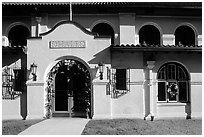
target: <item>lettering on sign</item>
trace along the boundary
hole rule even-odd
[[[49,43],[49,47],[52,49],[67,48],[85,48],[86,46],[86,41],[50,41]]]

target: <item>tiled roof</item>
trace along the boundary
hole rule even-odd
[[[17,46],[2,46],[2,49],[5,50],[19,50],[24,49],[24,46],[19,45]]]
[[[140,7],[146,6],[144,7],[173,7],[182,8],[180,7],[187,8],[202,8],[202,3],[200,2],[72,2],[72,5],[83,5],[81,6],[90,5],[123,5],[127,6],[127,5],[131,6]],[[4,2],[1,4],[6,5],[68,5],[71,3],[69,2]]]
[[[3,5],[68,5],[71,3],[69,2],[3,2]],[[116,4],[124,5],[130,3],[128,2],[70,2],[74,5],[118,5]]]
[[[171,50],[178,51],[176,50],[181,51],[185,50],[196,51],[202,51],[202,45],[144,45],[136,44],[138,45],[132,44],[123,44],[119,45],[111,45],[111,48],[114,49],[133,49],[142,50],[157,51],[157,50],[160,51],[173,51]]]

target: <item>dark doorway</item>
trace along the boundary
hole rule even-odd
[[[54,113],[64,113],[71,117],[87,117],[87,113],[90,117],[91,107],[91,80],[89,72],[85,66],[81,63],[77,61],[70,61],[70,63],[61,63],[61,65],[58,69],[58,71],[55,77],[55,104]]]
[[[65,73],[63,72],[59,72],[61,73],[57,73],[55,80],[55,92],[56,90],[55,95],[55,111],[68,111],[68,96],[67,92],[68,88],[67,77]]]

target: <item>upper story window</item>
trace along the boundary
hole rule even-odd
[[[151,25],[146,25],[142,27],[139,31],[139,43],[143,45],[147,44],[150,45],[154,44],[155,45],[160,45],[160,40],[161,42],[160,38],[161,34],[160,36],[160,32],[155,26]]]
[[[114,30],[113,29],[109,24],[105,23],[100,23],[96,25],[95,25],[92,30],[92,32],[100,34],[98,35],[100,36],[111,36],[111,44],[114,44]]]
[[[177,28],[175,32],[175,45],[181,44],[186,45],[195,45],[195,35],[194,31],[191,27],[187,26],[181,26]]]
[[[185,68],[185,67],[178,63],[172,62],[170,62],[163,65],[162,65],[157,74],[158,84],[158,101],[167,102],[188,102],[189,100],[189,76],[187,71]]]
[[[30,32],[25,26],[21,25],[17,25],[13,27],[9,30],[8,36],[9,42],[9,44],[12,46],[26,46],[27,44],[27,39],[30,35]]]

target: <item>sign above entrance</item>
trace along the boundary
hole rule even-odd
[[[86,46],[86,41],[51,41],[49,42],[49,46],[51,49],[55,49],[68,48],[85,48]]]

